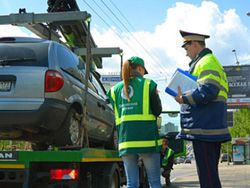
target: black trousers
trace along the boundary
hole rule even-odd
[[[195,157],[197,167],[197,171],[199,178],[201,188],[221,188],[221,183],[219,177],[218,166],[220,155],[221,143],[219,142],[208,142],[204,141],[194,140],[193,143],[193,149]]]

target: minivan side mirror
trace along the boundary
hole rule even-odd
[[[108,103],[106,104],[110,104],[111,103],[109,98],[107,98],[104,100]]]

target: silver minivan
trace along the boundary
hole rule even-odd
[[[108,102],[105,90],[99,79],[99,74],[93,70],[91,73],[88,82],[87,102],[84,102],[85,84],[85,63],[80,59],[70,50],[65,46],[56,42],[42,39],[19,37],[4,37],[0,39],[0,140],[22,140],[31,141],[34,150],[38,150],[47,149],[48,145],[61,146],[71,146],[80,145],[80,141],[83,134],[81,130],[81,121],[83,117],[83,111],[85,106],[87,112],[86,125],[90,146],[97,147],[114,148],[116,144],[113,138],[115,130],[115,120],[112,108]]]

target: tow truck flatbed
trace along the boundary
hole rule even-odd
[[[84,148],[80,150],[38,151],[0,151],[0,187],[20,187],[24,188],[37,187],[53,187],[62,186],[71,188],[74,187],[109,187],[113,184],[117,187],[125,183],[125,176],[123,170],[121,158],[118,156],[118,152],[113,150],[90,148]]]
[[[29,168],[31,162],[102,162],[117,161],[121,161],[121,159],[118,155],[117,151],[104,149],[88,148],[84,148],[80,150],[76,150],[42,151],[1,151],[0,154],[0,168],[7,167],[12,168],[10,167]]]

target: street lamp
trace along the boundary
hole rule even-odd
[[[237,57],[236,50],[234,49],[231,51],[234,53],[236,61],[236,64],[239,65],[239,62]]]

